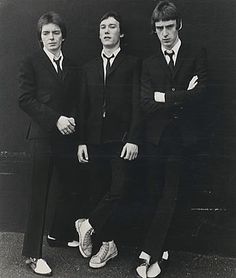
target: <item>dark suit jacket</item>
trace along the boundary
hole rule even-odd
[[[106,86],[104,86],[103,65],[102,58],[100,57],[88,63],[84,68],[83,73],[79,117],[79,128],[80,144],[97,144],[117,141],[122,142],[139,143],[140,139],[140,93],[139,82],[140,64],[138,59],[131,56],[125,55],[121,52],[119,52],[112,65],[111,69],[106,78]],[[106,117],[103,119],[103,106],[105,102]]]
[[[78,94],[78,70],[77,66],[64,56],[63,63],[63,80],[60,80],[51,62],[44,51],[41,50],[23,60],[20,67],[19,78],[19,97],[18,99],[20,107],[28,114],[31,119],[28,129],[27,136],[28,139],[41,138],[45,138],[59,133],[56,126],[57,121],[61,115],[68,116],[75,116],[74,114],[76,109],[75,106],[77,102]]]
[[[193,137],[189,135],[194,130],[191,118],[198,118],[198,114],[190,116],[194,111],[198,111],[194,107],[206,89],[207,70],[206,65],[206,53],[203,48],[193,47],[182,42],[181,46],[178,53],[173,75],[171,77],[171,74],[161,49],[159,49],[157,54],[143,61],[143,65],[141,81],[141,106],[146,116],[145,127],[145,141],[150,142],[154,144],[158,144],[164,129],[171,123],[175,122],[175,124],[179,126],[183,133],[184,140],[188,141],[188,136]],[[154,101],[154,92],[156,91],[162,92],[166,93],[166,103],[161,103]],[[187,90],[190,81],[194,75],[198,75],[198,85],[192,90]]]

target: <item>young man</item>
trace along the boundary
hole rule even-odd
[[[117,230],[114,219],[114,211],[116,211],[124,189],[129,165],[138,156],[138,146],[140,139],[139,78],[140,67],[137,58],[125,54],[120,47],[120,39],[124,37],[121,20],[118,14],[114,12],[108,12],[100,19],[99,35],[103,48],[100,56],[87,64],[84,68],[80,104],[80,125],[79,129],[80,139],[80,143],[78,149],[78,158],[81,163],[90,163],[91,175],[94,187],[104,186],[104,182],[108,188],[101,200],[91,213],[88,219],[78,219],[75,224],[79,235],[79,249],[83,257],[87,258],[91,257],[88,265],[93,268],[99,268],[103,266],[111,259],[117,256],[118,252],[114,241]],[[92,246],[91,235],[93,232],[100,233],[103,241],[102,245],[98,253],[92,256]]]
[[[191,138],[190,134],[193,124],[190,119],[189,115],[194,112],[193,106],[206,89],[206,57],[204,49],[196,47],[181,41],[179,37],[179,32],[182,28],[182,20],[174,3],[170,1],[160,1],[156,6],[152,14],[151,21],[153,30],[156,34],[160,42],[160,47],[153,56],[145,60],[143,64],[141,83],[141,104],[146,117],[145,129],[146,155],[148,169],[147,178],[147,184],[150,188],[155,203],[157,203],[157,207],[153,217],[149,228],[139,257],[142,261],[136,269],[137,274],[141,277],[156,277],[161,273],[160,263],[168,259],[168,252],[163,253],[165,246],[165,242],[172,218],[174,212],[181,172],[181,159],[182,147],[185,140]]]
[[[58,171],[59,179],[62,185],[62,191],[58,200],[58,204],[57,208],[61,218],[60,227],[56,222],[53,226],[52,240],[58,237],[67,235],[61,235],[60,231],[65,231],[69,212],[70,196],[70,192],[73,181],[76,162],[76,158],[75,131],[76,125],[74,117],[75,105],[78,93],[77,79],[78,81],[77,66],[62,54],[62,45],[66,37],[66,27],[60,16],[54,12],[48,12],[40,17],[38,23],[38,38],[41,45],[41,49],[25,59],[22,63],[19,74],[19,104],[21,109],[29,115],[30,119],[30,124],[28,128],[27,137],[30,141],[32,150],[32,158],[33,164],[31,185],[32,183],[31,204],[30,202],[28,223],[24,238],[23,255],[28,258],[26,262],[30,267],[34,273],[42,275],[50,275],[52,271],[48,264],[42,257],[42,246],[45,222],[45,218],[49,187],[52,174],[53,166]],[[63,212],[63,218],[60,212]]]

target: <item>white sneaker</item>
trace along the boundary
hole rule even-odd
[[[85,258],[87,258],[91,256],[92,254],[92,243],[91,236],[93,232],[93,228],[91,226],[89,227],[86,219],[78,219],[75,223],[75,227],[78,233],[79,237],[79,248],[81,255]]]
[[[50,276],[52,275],[52,271],[51,269],[45,260],[41,258],[40,259],[30,258],[26,260],[26,264],[31,268],[34,273],[45,276]]]
[[[149,278],[153,278],[158,276],[161,272],[161,270],[159,266],[158,262],[153,263],[155,264],[150,265],[149,269],[148,267],[147,276]]]
[[[143,260],[143,264],[142,262],[136,269],[136,271],[139,276],[139,277],[143,278],[147,278],[147,272],[149,265],[149,263],[147,261]]]
[[[118,251],[114,241],[109,241],[111,242],[103,242],[101,247],[97,254],[91,257],[93,258],[90,259],[89,266],[92,268],[100,268],[106,265],[106,264],[110,259],[114,258],[118,255]]]
[[[169,252],[168,251],[164,251],[162,255],[162,259],[166,261],[169,259]]]

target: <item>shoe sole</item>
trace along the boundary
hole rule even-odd
[[[104,261],[103,263],[99,264],[94,264],[90,262],[89,261],[89,266],[92,268],[97,268],[95,269],[99,268],[104,267],[108,261],[115,258],[118,254],[118,252],[115,253],[111,255],[113,256],[111,256]]]
[[[79,236],[79,250],[81,254],[84,258],[88,258],[91,257],[92,253],[91,255],[86,255],[83,250],[81,246],[82,245],[81,240],[82,237],[80,232],[80,228],[81,224],[87,219],[80,219],[75,222],[75,227],[77,232]]]

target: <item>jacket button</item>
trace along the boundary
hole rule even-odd
[[[183,110],[183,107],[181,105],[180,109]]]
[[[175,90],[175,88],[170,89],[172,90],[173,93]]]

